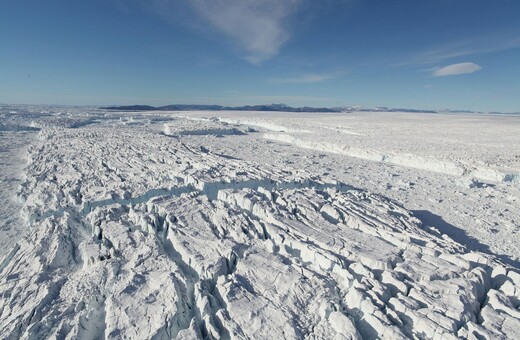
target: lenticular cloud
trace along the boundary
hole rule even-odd
[[[474,63],[468,62],[464,63],[454,64],[447,66],[443,67],[433,71],[432,75],[435,77],[439,77],[457,75],[468,74],[473,73],[482,69],[482,67]]]

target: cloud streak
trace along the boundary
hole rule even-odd
[[[337,78],[344,73],[327,73],[325,74],[308,74],[292,77],[272,78],[268,80],[274,83],[291,84],[317,83],[332,79]]]
[[[189,2],[198,15],[208,22],[212,27],[229,38],[243,50],[245,51],[247,60],[252,63],[257,64],[269,59],[276,55],[282,47],[289,39],[291,35],[287,26],[287,21],[299,8],[303,0],[193,0]]]
[[[511,37],[500,35],[492,36],[453,43],[438,47],[418,54],[414,56],[409,60],[397,64],[398,66],[421,65],[433,64],[451,59],[475,55],[480,55],[520,48],[520,38],[515,36]]]
[[[459,75],[466,74],[470,74],[478,71],[483,68],[475,63],[467,62],[465,63],[461,63],[449,65],[435,70],[431,73],[433,77],[441,77]]]

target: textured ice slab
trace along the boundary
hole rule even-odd
[[[328,176],[399,201],[426,224],[464,244],[473,250],[495,254],[508,263],[520,269],[520,248],[516,246],[520,241],[520,186],[517,180],[520,173],[520,158],[515,151],[519,142],[520,116],[493,115],[383,113],[314,114],[310,113],[258,113],[255,117],[251,113],[231,112],[190,112],[190,120],[206,116],[205,120],[234,122],[237,129],[256,123],[271,124],[286,128],[275,130],[256,126],[259,133],[224,139],[185,138],[186,142],[220,153],[284,168],[307,169],[310,173]]]
[[[0,258],[6,256],[11,250],[13,245],[19,240],[26,230],[26,225],[20,217],[21,203],[16,195],[20,185],[24,179],[24,174],[23,169],[27,163],[26,154],[26,148],[34,138],[38,129],[31,127],[31,122],[17,117],[18,113],[11,113],[13,109],[5,109],[0,105]]]
[[[176,131],[212,131],[211,123],[199,130],[193,129],[193,121],[177,120],[168,123],[149,117],[136,117],[131,121],[107,118],[81,127],[53,127],[47,122],[28,151],[30,161],[20,193],[30,234],[14,246],[0,268],[0,332],[3,338],[107,338],[111,339],[226,338],[339,338],[454,338],[516,338],[519,327],[520,274],[491,256],[469,250],[442,234],[433,232],[396,201],[338,182],[327,176],[317,176],[304,171],[244,161],[188,142],[193,137],[215,139],[215,134],[164,134],[164,124],[174,124]],[[237,133],[224,138],[242,138]]]

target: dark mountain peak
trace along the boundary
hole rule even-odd
[[[112,110],[129,111],[150,111],[157,110],[157,108],[152,106],[146,105],[131,105],[129,106],[116,106],[100,107],[100,109]]]

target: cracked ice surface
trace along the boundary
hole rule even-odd
[[[29,162],[19,195],[23,202],[22,213],[30,228],[2,262],[0,277],[0,333],[3,338],[106,338],[110,339],[231,338],[301,339],[414,338],[517,338],[520,327],[520,274],[490,255],[470,251],[448,237],[427,228],[398,202],[334,180],[333,176],[317,175],[303,171],[246,161],[215,152],[189,141],[205,133],[214,137],[239,138],[255,131],[229,126],[230,121],[209,120],[197,125],[193,120],[156,115],[128,118],[94,115],[40,118],[38,138],[27,149]],[[256,127],[284,130],[279,124],[257,124]]]

